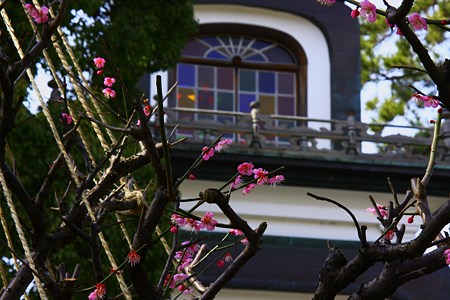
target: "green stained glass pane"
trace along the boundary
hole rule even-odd
[[[218,95],[217,102],[218,100],[217,109],[219,110],[230,111],[234,111],[234,94],[232,93],[219,92]]]
[[[247,91],[254,92],[256,83],[255,76],[255,71],[249,70],[240,70],[239,73],[239,90],[242,91]]]

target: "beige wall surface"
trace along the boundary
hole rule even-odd
[[[264,221],[269,224],[265,235],[326,239],[356,241],[357,237],[355,228],[349,215],[343,210],[330,203],[316,200],[306,195],[308,192],[335,200],[349,208],[354,213],[360,224],[368,226],[368,240],[372,241],[378,238],[381,228],[375,216],[368,213],[366,209],[371,206],[368,195],[372,195],[377,203],[384,205],[393,200],[392,194],[384,193],[373,193],[361,191],[354,191],[319,188],[298,187],[286,186],[281,185],[277,187],[258,186],[249,194],[244,196],[240,190],[233,193],[230,202],[232,207],[254,228]],[[183,198],[198,197],[199,193],[207,188],[218,188],[224,183],[211,181],[196,180],[184,182],[180,188]],[[402,221],[407,227],[404,240],[411,239],[419,229],[420,222],[418,216],[413,224],[407,224],[405,216]],[[226,221],[216,205],[203,205],[197,210],[198,216],[207,211],[213,212],[219,221]],[[447,200],[441,197],[430,197],[429,201],[433,211]],[[182,208],[189,209],[194,203],[183,203]]]

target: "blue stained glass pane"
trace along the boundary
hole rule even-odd
[[[256,100],[256,98],[254,94],[247,94],[241,93],[239,96],[239,111],[249,113],[251,109],[250,106],[250,104],[251,102]]]
[[[229,58],[219,52],[215,50],[214,50],[212,51],[211,52],[207,54],[207,58],[216,59],[218,59],[225,60]]]
[[[249,70],[240,70],[239,83],[240,81],[239,89],[242,91],[250,91],[254,92],[255,90],[255,71]]]
[[[195,86],[195,67],[194,65],[182,64],[178,64],[177,73],[178,79],[177,77],[178,85],[178,86],[183,87],[191,87]]]
[[[268,46],[274,44],[272,43],[260,40],[257,40],[252,46],[254,47],[252,48],[258,49],[262,49]]]
[[[234,111],[234,100],[233,93],[229,93],[219,92],[218,95],[217,102],[218,100],[217,109],[219,110],[230,111]]]
[[[256,54],[245,58],[244,61],[253,62],[266,62],[266,58],[263,56],[259,54]]]
[[[275,73],[273,72],[259,72],[259,91],[265,93],[275,93]]]

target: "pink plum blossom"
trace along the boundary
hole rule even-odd
[[[100,69],[101,67],[102,69],[105,65],[106,61],[104,58],[100,57],[97,57],[93,59],[95,66]]]
[[[361,8],[360,12],[360,16],[364,18],[369,22],[372,23],[376,21],[377,14],[376,10],[376,6],[369,1],[367,0],[362,0],[360,4]]]
[[[73,117],[66,113],[61,113],[60,118],[61,123],[68,125],[70,125],[73,121]]]
[[[242,183],[242,179],[241,175],[238,175],[231,184],[230,187],[232,189],[237,189],[240,185]]]
[[[178,273],[173,276],[173,280],[176,282],[180,282],[188,278],[189,278],[189,276],[183,273]]]
[[[232,140],[230,139],[226,139],[218,142],[218,144],[214,147],[215,151],[219,152],[227,150],[229,146],[232,142]]]
[[[171,274],[167,274],[163,285],[166,286],[168,285],[172,289],[176,287],[175,282],[173,279],[173,276],[171,279]],[[169,281],[170,279],[170,283]]]
[[[246,195],[252,191],[256,185],[254,184],[248,184],[243,191],[243,195]]]
[[[258,185],[262,185],[268,182],[268,176],[267,178],[268,171],[261,169],[263,168],[253,169],[254,178],[257,179],[257,183]]]
[[[212,148],[208,149],[208,147],[203,147],[202,151],[203,155],[203,160],[207,161],[208,160],[212,157],[214,156],[214,149]]]
[[[205,228],[209,231],[213,231],[218,223],[217,221],[213,219],[214,215],[214,214],[210,212],[206,212],[204,216],[201,220],[201,225],[199,226]]]
[[[243,233],[241,230],[237,229],[231,229],[230,228],[229,233],[236,236],[240,236],[244,234]]]
[[[112,89],[108,87],[108,88],[103,89],[102,91],[105,97],[108,98],[114,98],[116,96],[116,92]]]
[[[356,9],[355,9],[351,11],[351,17],[353,18],[357,18],[360,14],[359,10],[358,9],[357,7]]]
[[[432,96],[422,96],[421,98],[423,101],[425,107],[429,107],[436,108],[440,103],[439,101]]]
[[[104,85],[110,87],[112,87],[115,82],[116,82],[115,78],[109,77],[105,77],[104,80]]]
[[[253,174],[253,170],[254,166],[251,162],[245,162],[241,164],[240,164],[237,169],[240,175],[245,175],[249,176]]]
[[[95,290],[88,295],[88,300],[97,300],[98,296],[97,298],[97,291]]]
[[[421,95],[417,93],[416,93],[412,95],[412,100],[414,100],[418,106],[422,106],[435,108],[440,104],[439,100],[435,99],[433,96]]]
[[[30,15],[34,20],[36,23],[40,24],[47,23],[48,19],[48,9],[46,6],[42,6],[40,9],[38,9],[32,4],[27,3],[26,5],[25,3],[25,8]]]
[[[428,28],[426,20],[417,13],[412,13],[409,17],[408,15],[408,20],[412,26],[415,30],[427,30]]]
[[[285,179],[283,175],[277,175],[271,178],[269,178],[268,182],[271,186],[275,186],[282,183]]]
[[[446,264],[449,265],[450,265],[450,249],[446,249],[444,252],[444,255],[446,255]]]
[[[387,212],[386,207],[381,205],[377,204],[377,207],[380,212],[381,215],[383,219],[387,217]],[[366,209],[368,212],[378,217],[376,209],[372,207],[370,207]]]
[[[47,23],[48,19],[48,11],[49,11],[47,7],[46,6],[42,6],[41,9],[37,10],[37,14],[34,16],[33,17],[35,22],[39,24],[42,24]]]

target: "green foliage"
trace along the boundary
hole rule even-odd
[[[75,35],[75,48],[84,68],[92,67],[92,59],[97,56],[106,57],[106,49],[118,68],[128,87],[134,86],[139,78],[145,73],[173,67],[187,38],[196,32],[197,25],[193,18],[193,8],[191,0],[175,0],[159,1],[155,0],[143,1],[97,1],[86,0],[82,1],[74,1],[72,14],[83,15],[83,18],[74,18],[66,25],[68,30]],[[107,44],[105,50],[102,40]]]
[[[399,36],[387,26],[385,17],[379,16],[375,23],[362,22],[361,27],[362,75],[362,83],[390,81],[391,85],[391,90],[385,103],[380,103],[379,99],[370,102],[366,105],[366,109],[377,112],[377,117],[372,120],[378,122],[388,122],[392,120],[398,115],[404,116],[405,109],[415,90],[410,87],[411,85],[428,95],[435,95],[437,91],[427,74],[422,71],[423,67],[404,38]],[[450,37],[450,33],[430,24],[427,31],[415,31],[436,62],[442,63],[445,57],[440,57],[439,52],[446,49],[445,44]],[[432,20],[448,19],[450,12],[450,7],[447,0],[426,0],[422,1],[414,1],[413,12],[417,12],[422,16]],[[414,114],[408,121],[416,124],[417,118]],[[385,7],[378,7],[384,10]]]

